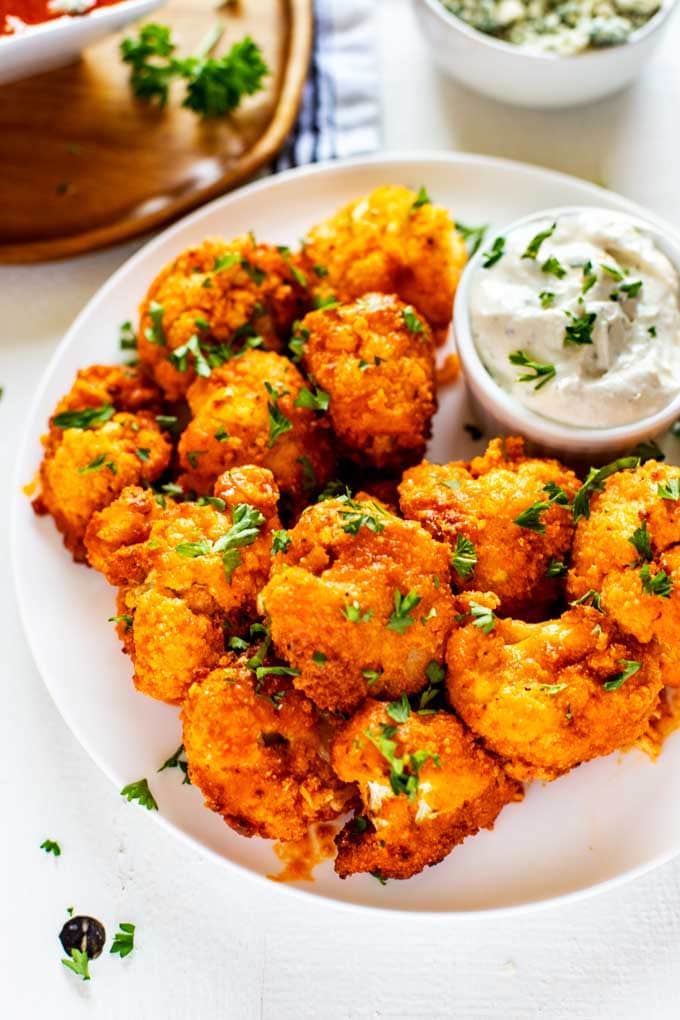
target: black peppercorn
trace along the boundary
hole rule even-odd
[[[66,953],[69,957],[74,948],[86,953],[90,960],[95,959],[101,954],[106,941],[106,935],[104,927],[98,920],[88,916],[76,916],[69,919],[64,925],[60,933],[59,938]]]

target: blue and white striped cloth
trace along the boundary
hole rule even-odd
[[[379,147],[379,103],[378,98],[376,0],[315,0],[315,26],[312,55],[297,122],[273,165],[274,172],[304,164],[372,152]]]

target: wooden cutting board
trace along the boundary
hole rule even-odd
[[[246,99],[231,117],[205,121],[181,107],[182,85],[178,83],[164,111],[135,100],[128,85],[128,67],[121,62],[118,49],[121,37],[137,33],[134,25],[88,50],[78,64],[0,88],[0,262],[32,262],[72,255],[114,243],[155,228],[243,181],[277,153],[294,122],[309,61],[312,35],[312,0],[244,0],[218,8],[211,0],[172,0],[148,19],[172,26],[180,56],[194,52],[217,19],[225,24],[224,35],[212,54],[218,56],[248,33],[261,48],[271,71],[263,91]]]

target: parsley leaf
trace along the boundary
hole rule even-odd
[[[536,260],[540,249],[544,241],[551,237],[557,226],[556,222],[547,229],[536,234],[529,243],[521,257],[523,259],[529,259]]]
[[[514,523],[523,528],[534,531],[540,534],[545,534],[546,530],[545,526],[540,516],[554,505],[569,506],[569,499],[567,493],[553,481],[546,483],[542,490],[549,495],[548,501],[538,501],[522,512],[514,519]]]
[[[680,478],[676,476],[677,477],[671,477],[665,485],[658,484],[657,492],[660,497],[665,500],[674,501],[680,500]]]
[[[546,308],[551,306],[556,296],[555,292],[544,290],[539,293],[539,298],[542,308]]]
[[[111,419],[115,412],[113,405],[106,404],[99,407],[66,411],[54,416],[52,422],[57,428],[64,429],[72,428],[85,430],[104,423]]]
[[[114,939],[110,951],[113,954],[119,954],[121,958],[124,958],[132,952],[134,948],[134,941],[135,925],[127,922],[123,922],[119,924],[119,931],[114,935]]]
[[[467,226],[459,221],[456,221],[456,229],[466,243],[468,255],[470,259],[476,254],[484,240],[485,235],[488,228],[487,225],[477,227]]]
[[[429,759],[439,768],[441,767],[439,756],[431,752],[422,750],[413,752],[400,758],[396,757],[397,742],[392,738],[396,732],[396,726],[387,726],[383,724],[379,734],[375,734],[370,730],[365,731],[365,735],[382,755],[390,766],[389,779],[393,792],[397,795],[404,795],[411,801],[415,799],[419,785],[419,778],[420,770]]]
[[[404,596],[398,589],[394,593],[394,610],[390,617],[386,626],[390,630],[395,631],[401,635],[415,622],[410,614],[411,610],[415,609],[422,600],[413,589]]]
[[[592,335],[593,326],[596,320],[596,313],[585,313],[579,317],[567,310],[565,313],[569,318],[572,324],[565,326],[565,331],[564,344],[587,345],[593,344]]]
[[[568,686],[566,683],[561,683],[559,684],[543,684],[539,685],[539,690],[550,695],[550,696],[554,696],[559,693],[563,690]]]
[[[601,263],[601,269],[609,276],[615,280],[620,281],[624,281],[625,277],[623,273],[617,268],[603,263]]]
[[[358,534],[362,526],[375,534],[381,534],[384,530],[385,526],[376,515],[370,512],[368,506],[348,500],[346,504],[350,509],[339,510],[340,516],[343,520],[342,530],[346,533],[354,536]],[[372,504],[376,512],[382,513],[377,504]]]
[[[509,354],[509,360],[512,364],[526,367],[530,370],[529,373],[518,375],[518,382],[536,382],[534,389],[539,390],[549,382],[556,376],[556,370],[554,365],[547,363],[542,363],[534,360],[527,356],[524,351],[519,350]]]
[[[628,539],[629,543],[633,545],[640,557],[640,562],[645,561],[652,561],[653,555],[650,536],[648,531],[646,522],[643,522],[633,533]]]
[[[327,661],[327,656],[323,653],[317,650],[312,654],[312,660],[315,664],[319,666],[323,666]]]
[[[569,603],[570,606],[589,605],[600,613],[604,614],[604,611],[601,606],[601,594],[594,589],[589,589],[583,596]]]
[[[81,951],[74,947],[71,951],[71,959],[64,958],[61,961],[64,966],[72,971],[77,975],[82,977],[83,981],[90,981],[90,976],[88,966],[88,957],[86,951]]]
[[[591,467],[583,485],[575,497],[573,503],[573,516],[576,523],[581,517],[590,518],[590,500],[593,494],[603,489],[605,481],[612,475],[620,471],[636,468],[640,462],[640,457],[629,456],[629,457],[620,458],[598,469]]]
[[[403,693],[398,701],[390,702],[386,707],[387,714],[397,723],[404,723],[410,714],[410,706],[407,695]]]
[[[416,198],[412,204],[411,211],[415,211],[423,206],[431,203],[431,199],[424,185],[421,185],[417,194]]]
[[[181,785],[191,785],[191,781],[188,774],[188,762],[182,756],[185,754],[184,745],[180,744],[176,751],[163,763],[157,771],[161,772],[167,769],[174,768],[178,768],[185,774]]]
[[[135,800],[142,806],[149,810],[158,810],[158,805],[149,787],[147,779],[144,778],[127,785],[120,791],[121,795],[126,798],[128,802]]]
[[[424,331],[424,326],[412,306],[408,306],[403,309],[401,313],[403,321],[408,330],[416,335]]]
[[[291,544],[292,540],[286,530],[277,530],[273,532],[272,550],[272,554],[285,553]]]
[[[52,853],[56,857],[61,856],[61,849],[59,843],[50,839],[46,839],[43,843],[40,844],[40,848],[44,850],[47,853]]]
[[[603,689],[608,692],[619,689],[627,679],[636,674],[641,668],[641,663],[636,661],[623,659],[619,662],[624,668],[621,672],[614,675],[603,684]]]
[[[549,563],[546,569],[546,576],[550,578],[561,577],[566,575],[568,571],[567,565],[562,562],[552,558]]]
[[[369,622],[374,614],[374,610],[368,610],[362,614],[362,611],[360,605],[357,600],[353,600],[353,602],[344,606],[342,610],[343,616],[349,621],[354,623],[365,622]]]
[[[202,349],[200,339],[198,335],[194,334],[186,343],[178,347],[168,355],[168,361],[180,372],[186,372],[188,367],[188,358],[189,354],[193,355],[194,364],[195,370],[197,375],[207,379],[211,374],[211,367]]]
[[[325,391],[315,386],[313,392],[305,386],[299,392],[294,403],[294,407],[301,408],[306,408],[323,412],[327,411],[330,403],[330,395]]]
[[[86,474],[97,471],[104,467],[108,468],[113,474],[117,474],[117,469],[115,463],[111,461],[106,461],[106,455],[102,453],[87,465],[78,469],[78,474]]]
[[[121,622],[125,624],[125,632],[129,631],[132,627],[133,621],[133,616],[128,614],[123,614],[121,615],[113,616],[107,619],[107,622],[113,622],[117,624]]]
[[[646,594],[658,596],[662,598],[670,598],[674,587],[671,577],[662,569],[657,574],[652,576],[649,564],[645,564],[640,570],[640,574],[643,590]]]
[[[469,605],[470,609],[470,614],[473,618],[472,622],[474,626],[478,627],[487,635],[494,629],[496,618],[495,614],[489,607],[481,605],[475,601],[470,601]]]
[[[244,96],[255,94],[263,88],[263,80],[270,72],[260,49],[249,36],[233,45],[227,54],[220,58],[190,58],[183,62],[182,75],[188,81],[186,98],[182,104],[207,119],[223,116],[237,108]]]
[[[292,429],[292,423],[282,412],[279,408],[278,404],[278,400],[281,394],[268,382],[263,383],[271,399],[268,402],[269,424],[269,432],[270,432],[268,445],[271,448],[279,437],[283,434]]]
[[[547,274],[554,275],[556,278],[561,279],[567,275],[567,271],[561,264],[558,259],[551,255],[541,266],[541,271]]]
[[[137,338],[133,327],[131,321],[126,321],[119,326],[119,345],[122,350],[137,350]]]
[[[462,581],[468,580],[473,574],[477,561],[477,557],[475,547],[473,543],[460,532],[456,538],[456,543],[451,562]]]

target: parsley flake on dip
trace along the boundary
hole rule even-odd
[[[677,270],[643,226],[621,213],[586,208],[555,213],[553,217],[524,222],[487,244],[470,286],[468,307],[471,336],[487,371],[504,390],[532,411],[559,423],[583,427],[608,428],[634,423],[663,409],[680,392],[680,278]]]

